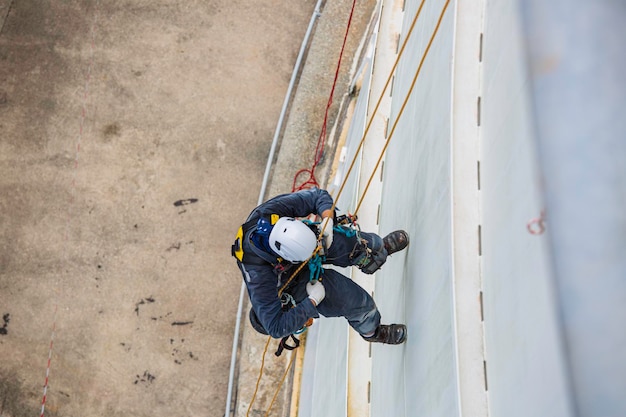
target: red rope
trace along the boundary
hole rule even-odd
[[[326,138],[329,110],[333,102],[333,98],[340,70],[345,47],[351,25],[356,3],[356,0],[353,0],[352,6],[338,61],[333,83],[329,98],[327,104],[321,131],[317,143],[315,151],[314,161],[311,168],[307,168],[301,169],[295,174],[292,187],[292,191],[296,191],[309,188],[314,187],[319,185],[315,176],[315,170],[319,164],[323,155]],[[304,173],[308,173],[308,178],[298,186],[296,186],[299,177]]]

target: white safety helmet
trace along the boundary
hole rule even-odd
[[[289,217],[281,217],[274,226],[269,236],[270,247],[282,258],[290,262],[302,262],[308,259],[317,247],[317,239],[315,233],[306,225],[302,221]]]

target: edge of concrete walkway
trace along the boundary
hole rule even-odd
[[[296,173],[300,168],[310,168],[313,163],[315,149],[321,129],[351,8],[352,1],[327,2],[323,5],[291,103],[268,189],[267,197],[291,191]],[[336,144],[335,136],[341,132],[342,116],[346,110],[349,99],[349,86],[355,71],[355,63],[359,62],[364,39],[367,35],[377,5],[377,0],[366,0],[356,4],[333,99],[333,103],[329,110],[327,127],[328,133],[324,156],[315,171],[318,183],[323,186],[333,163]],[[245,416],[255,391],[267,338],[255,332],[248,323],[249,300],[246,295],[242,317],[242,326],[235,386],[233,410],[236,416]],[[276,358],[274,354],[279,340],[271,340],[268,347],[262,377],[250,415],[265,415],[288,366],[291,354],[300,355],[295,360],[297,366],[302,354],[296,350]],[[294,382],[294,369],[292,368],[276,397],[269,415],[286,416],[291,414]],[[298,185],[307,179],[306,175],[298,178]]]

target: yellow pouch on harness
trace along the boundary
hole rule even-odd
[[[241,226],[238,230],[237,232],[235,241],[232,248],[232,252],[234,257],[240,261],[238,262],[243,262],[243,254],[244,256],[243,247],[243,237],[244,233],[243,230],[243,226]]]
[[[239,228],[237,232],[235,241],[231,249],[231,253],[239,262],[243,262],[244,256],[243,243],[244,235],[252,228],[256,225],[258,220],[255,219],[246,223]],[[270,214],[270,224],[273,225],[279,220],[280,216],[277,214]],[[270,263],[275,264],[267,259],[265,260]],[[281,260],[277,260],[277,262],[281,263]],[[261,258],[265,259],[262,255]]]

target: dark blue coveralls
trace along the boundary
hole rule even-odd
[[[243,275],[254,312],[268,335],[277,338],[281,338],[299,331],[311,317],[317,318],[320,314],[326,317],[345,317],[353,328],[362,335],[371,333],[379,326],[381,318],[373,298],[362,288],[347,277],[332,269],[322,269],[321,280],[325,288],[325,297],[316,308],[308,297],[305,287],[310,278],[309,268],[304,267],[282,292],[292,296],[296,303],[294,308],[283,309],[279,295],[279,290],[298,267],[284,261],[279,266],[278,255],[268,248],[260,248],[253,241],[258,222],[263,217],[268,218],[273,214],[283,217],[305,217],[311,214],[321,215],[324,211],[332,208],[333,203],[332,198],[326,190],[313,188],[292,193],[280,195],[269,200],[254,209],[243,226],[243,231],[233,247],[233,255],[237,249],[244,251],[243,259],[236,261]],[[381,237],[373,233],[360,232],[355,235],[352,229],[345,226],[335,226],[332,245],[327,251],[324,263],[343,267],[361,264],[367,252],[376,254],[377,269],[385,262],[387,254]]]

